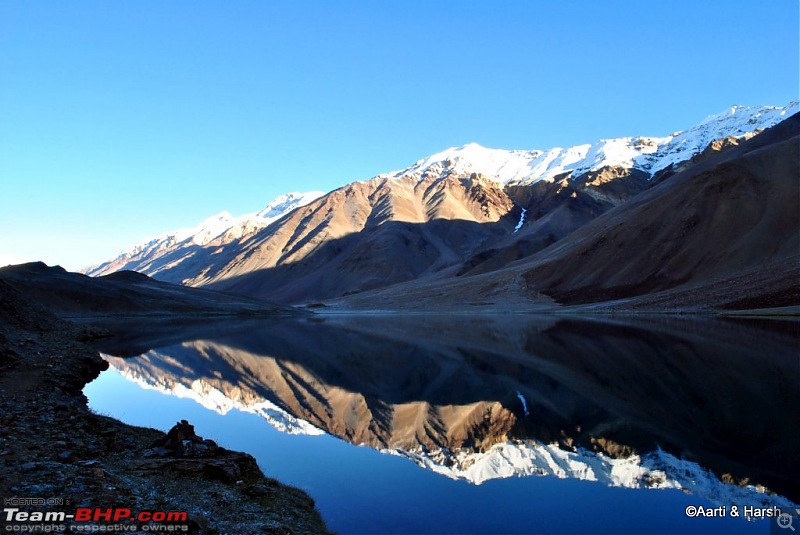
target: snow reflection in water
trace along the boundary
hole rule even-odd
[[[175,334],[172,339],[159,332],[159,348],[146,351],[147,339],[129,335],[124,343],[145,354],[132,360],[108,356],[113,368],[138,384],[194,400],[206,408],[231,416],[233,410],[253,413],[283,432],[310,435],[326,432],[352,443],[410,459],[434,473],[475,484],[516,476],[545,475],[630,488],[680,489],[685,492],[637,493],[630,506],[631,513],[649,503],[677,502],[676,508],[660,512],[661,521],[687,532],[701,528],[703,522],[684,525],[679,503],[788,505],[792,502],[752,485],[728,485],[704,466],[780,490],[798,473],[789,454],[777,465],[761,441],[768,434],[770,452],[797,451],[798,436],[781,425],[799,411],[785,394],[798,391],[791,334],[765,327],[717,320],[691,321],[631,322],[518,317],[338,317],[323,320],[237,324],[235,333]],[[255,454],[267,473],[310,490],[334,529],[353,533],[381,532],[381,519],[398,517],[392,529],[434,533],[477,515],[498,516],[485,508],[503,495],[507,505],[519,502],[519,482],[493,483],[491,500],[483,490],[463,491],[480,504],[454,518],[439,512],[422,524],[400,513],[422,506],[407,495],[415,478],[384,455],[385,461],[365,458],[362,451],[343,464],[350,472],[331,478],[327,469],[311,470],[312,456],[303,459],[303,469],[273,461],[282,454],[259,455],[262,443],[231,444],[243,433],[229,428],[220,434],[197,429],[224,444]],[[384,480],[397,505],[382,504],[379,496],[355,496],[332,483],[346,477],[348,488],[366,466],[372,466],[358,486]],[[590,509],[614,494],[604,486],[564,483],[559,500],[591,500]],[[492,528],[532,533],[539,530],[505,510]],[[112,413],[101,378],[86,390],[94,407]],[[441,484],[426,483],[422,496],[447,507]],[[553,483],[526,483],[523,493],[542,501],[541,491]],[[557,525],[557,509],[551,504],[541,512]],[[564,533],[578,528],[575,520],[563,524]],[[362,502],[356,511],[344,502],[348,498]],[[747,530],[753,527],[738,523],[724,529]],[[108,353],[126,354],[111,341]],[[679,458],[686,452],[701,464]]]

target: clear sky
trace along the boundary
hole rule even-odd
[[[0,264],[36,258],[74,270],[104,260],[143,238],[194,224],[225,209],[236,215],[259,210],[277,195],[291,191],[326,190],[402,167],[449,147],[474,142],[493,148],[544,149],[630,135],[662,135],[691,126],[732,105],[783,105],[798,97],[798,0],[550,1],[234,1],[0,1],[0,13]]]

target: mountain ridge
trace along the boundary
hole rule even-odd
[[[123,250],[114,258],[102,263],[85,268],[80,272],[93,276],[98,276],[122,269],[130,269],[137,260],[182,244],[189,246],[194,245],[203,247],[222,237],[230,239],[240,239],[249,235],[279,219],[297,207],[304,205],[325,194],[319,191],[291,192],[277,197],[260,211],[236,217],[225,211],[209,217],[193,227],[166,232],[144,240]],[[145,268],[143,272],[153,275],[159,271]]]
[[[453,279],[413,281],[333,301],[338,306],[363,309],[400,306],[400,299],[414,307],[434,306],[428,296],[437,296],[437,301],[465,305],[477,302],[502,307],[512,296],[524,302],[515,306],[537,307],[542,293],[570,306],[604,302],[618,310],[622,307],[685,310],[792,307],[799,304],[800,228],[797,211],[800,206],[800,154],[800,114],[796,114],[762,134],[722,152],[705,157],[575,230],[567,239],[555,242],[531,256],[507,255],[502,265],[489,272],[473,269]],[[488,262],[507,251],[502,249],[479,261]]]
[[[800,107],[798,100],[784,107],[734,107],[706,119],[696,127],[661,138],[620,138],[570,148],[545,151],[505,151],[472,144],[438,153],[399,171],[381,174],[367,180],[353,182],[319,197],[307,196],[289,207],[275,220],[250,232],[198,232],[178,243],[176,237],[86,271],[94,276],[120,269],[136,269],[165,281],[201,286],[294,304],[340,297],[429,276],[459,276],[491,271],[540,252],[602,215],[675,174],[702,165],[703,160],[738,146]]]
[[[709,116],[695,127],[662,137],[648,136],[613,138],[604,138],[592,143],[576,145],[566,148],[556,147],[544,150],[516,150],[490,149],[475,143],[450,148],[418,161],[405,169],[377,175],[377,178],[411,175],[423,176],[438,167],[465,175],[476,172],[504,183],[528,185],[541,180],[550,180],[569,171],[575,175],[611,166],[635,168],[654,174],[676,163],[687,160],[700,152],[712,141],[730,136],[742,137],[756,130],[772,127],[781,120],[800,111],[800,101],[792,101],[784,107],[770,106],[734,106],[722,112]],[[449,160],[453,165],[446,165]]]

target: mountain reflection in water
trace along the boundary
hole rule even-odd
[[[798,500],[800,417],[796,323],[715,319],[633,319],[508,316],[363,316],[327,315],[304,320],[260,321],[172,331],[134,326],[101,347],[112,367],[138,382],[190,396],[220,412],[236,407],[261,414],[284,431],[314,434],[319,429],[353,443],[404,456],[438,473],[479,483],[493,478],[539,474],[595,480],[614,486],[682,488],[721,504],[729,502],[785,505]],[[759,493],[761,484],[780,495]],[[136,358],[113,357],[132,353],[144,353]]]

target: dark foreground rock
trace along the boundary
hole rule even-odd
[[[323,534],[328,532],[310,496],[264,476],[251,455],[227,450],[198,436],[189,422],[180,422],[167,434],[151,429],[133,427],[89,411],[81,388],[108,366],[94,350],[77,339],[92,337],[92,331],[63,321],[22,297],[20,293],[0,280],[0,498],[64,498],[65,504],[48,510],[74,513],[77,507],[127,508],[133,511],[186,511],[190,528],[195,533],[231,534],[294,533]],[[42,511],[42,506],[21,506],[20,511]]]

